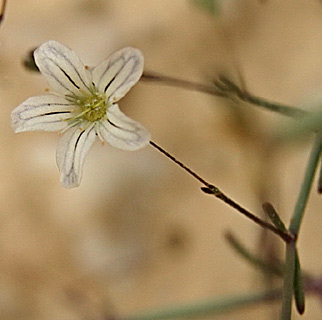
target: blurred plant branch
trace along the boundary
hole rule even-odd
[[[236,252],[246,261],[251,265],[264,273],[268,273],[279,277],[283,277],[284,271],[284,264],[280,261],[267,261],[263,259],[258,257],[250,252],[250,250],[243,245],[236,237],[233,233],[229,232],[225,233],[225,238],[229,244],[234,250]]]
[[[169,86],[178,87],[179,87],[193,91],[197,91],[201,92],[220,97],[225,97],[226,95],[225,93],[218,89],[214,86],[206,85],[190,81],[180,79],[173,77],[162,75],[158,73],[148,71],[144,71],[143,76],[142,74],[141,80],[149,82],[154,82]]]
[[[189,90],[203,92],[215,96],[230,99],[234,101],[239,100],[283,115],[296,118],[300,118],[308,115],[308,112],[299,108],[273,102],[253,95],[244,89],[242,89],[226,77],[221,75],[214,81],[214,85],[206,85],[194,82],[179,79],[152,72],[146,71],[143,74],[141,80],[149,82],[155,82],[166,85],[171,86],[184,88]]]
[[[193,3],[211,14],[214,15],[218,14],[220,11],[221,0],[192,0]]]
[[[257,293],[245,294],[211,299],[197,303],[184,305],[180,306],[170,307],[166,309],[157,310],[150,313],[144,313],[133,316],[120,318],[117,320],[157,320],[176,319],[186,317],[199,317],[218,314],[235,310],[238,308],[246,307],[255,304],[277,300],[281,297],[281,289],[274,289],[269,291]],[[109,318],[105,320],[111,320],[114,318]]]
[[[0,10],[0,24],[1,24],[4,18],[5,11],[6,7],[7,0],[2,0],[2,4]]]
[[[283,289],[281,288],[280,288],[258,293],[246,294],[211,299],[196,303],[179,306],[165,308],[151,312],[143,313],[137,315],[124,317],[109,317],[105,320],[167,320],[188,317],[198,317],[213,315],[217,315],[226,312],[234,311],[239,308],[252,306],[261,303],[266,303],[272,301],[276,301],[282,298]],[[283,270],[284,266],[280,261],[276,261],[268,263],[260,258],[252,254],[233,234],[227,233],[225,236],[229,243],[237,253],[253,266],[260,269],[264,273],[268,272],[282,278],[284,273]],[[304,290],[308,293],[313,294],[321,298],[322,298],[322,277],[314,277],[305,273],[304,276]]]
[[[232,233],[228,233],[224,236],[233,249],[243,258],[249,263],[253,266],[260,269],[264,273],[266,273],[283,278],[285,271],[285,265],[281,262],[277,260],[273,261],[266,261],[252,254]],[[297,308],[300,314],[303,314],[305,309],[305,304],[303,282],[303,278],[308,282],[313,278],[306,275],[302,276],[297,250],[294,250],[289,253],[291,254],[295,253],[295,256],[291,258],[294,259],[295,268],[294,279],[290,279],[288,285],[293,287],[288,288],[289,291],[294,292],[295,299]]]
[[[221,298],[216,297],[208,300],[184,305],[180,306],[166,307],[163,309],[157,310],[150,312],[146,312],[131,316],[119,317],[106,317],[106,320],[167,320],[188,317],[186,318],[202,317],[221,314],[225,312],[229,312],[236,311],[236,309],[247,307],[261,303],[265,303],[281,299],[282,295],[282,288],[278,288],[267,291],[257,293],[234,295],[236,296],[219,297]],[[317,278],[307,277],[305,283],[305,291],[308,293],[313,294],[321,298],[322,296],[322,277]]]

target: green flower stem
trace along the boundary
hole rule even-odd
[[[270,291],[259,293],[244,295],[235,296],[224,298],[216,299],[216,298],[201,302],[193,304],[189,304],[177,307],[170,308],[165,310],[157,310],[153,312],[149,313],[144,313],[133,316],[123,317],[122,320],[159,320],[176,319],[186,317],[198,317],[217,314],[234,310],[237,308],[244,307],[262,302],[272,301],[281,298],[281,289],[276,289]]]
[[[311,153],[309,159],[304,177],[295,207],[291,220],[289,228],[289,232],[296,237],[298,236],[299,230],[303,217],[305,208],[307,203],[314,177],[317,167],[321,152],[322,146],[322,135],[316,135]]]
[[[304,177],[298,197],[291,220],[289,228],[289,232],[294,236],[294,241],[287,243],[286,247],[285,270],[283,292],[283,300],[282,305],[281,320],[290,320],[291,318],[294,282],[296,254],[296,242],[303,217],[305,208],[308,200],[313,180],[317,167],[319,158],[321,153],[322,143],[322,137],[318,133],[315,138],[308,162]]]
[[[283,299],[281,315],[281,320],[291,320],[292,306],[293,293],[293,289],[295,270],[295,254],[296,256],[295,242],[290,242],[286,244],[286,248],[285,271],[284,275],[283,296],[282,300]]]

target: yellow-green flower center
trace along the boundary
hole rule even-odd
[[[98,93],[94,93],[91,96],[84,98],[78,100],[77,103],[81,108],[81,112],[80,114],[84,120],[86,120],[92,122],[97,121],[101,119],[106,115],[106,111],[109,106],[106,105],[106,98],[104,94]]]

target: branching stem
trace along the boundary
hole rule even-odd
[[[309,196],[312,184],[317,167],[321,152],[322,144],[322,138],[320,134],[317,134],[315,138],[306,169],[303,180],[297,200],[291,220],[289,228],[289,232],[293,235],[294,239],[293,243],[291,242],[287,243],[286,247],[285,270],[283,293],[282,309],[281,314],[281,320],[290,320],[291,318],[294,280],[295,268],[296,243],[302,220],[304,215],[305,209]]]

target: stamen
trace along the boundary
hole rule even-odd
[[[67,94],[66,96],[65,94],[65,99],[70,102],[72,102],[76,104],[80,104],[81,102],[81,100],[77,97],[76,96]]]
[[[85,110],[81,113],[84,117],[83,118],[88,121],[93,122],[97,121],[101,119],[106,115],[106,111],[107,107],[105,102],[106,96],[98,93],[93,93],[93,96],[82,101],[81,108]]]
[[[82,122],[82,126],[80,126],[80,129],[85,131],[86,130],[91,126],[96,124],[93,124],[93,123],[86,121],[88,122],[83,123],[85,122]]]
[[[75,126],[80,124],[82,122],[81,120],[78,120],[74,121],[71,123],[66,127],[60,131],[59,132],[58,134],[60,135],[64,133],[69,129]]]
[[[92,110],[90,109],[92,108],[88,108],[86,109],[72,118],[71,119],[71,120],[80,118],[84,115],[85,115]]]
[[[85,92],[82,92],[82,96],[70,95],[65,95],[66,100],[80,107],[81,112],[77,114],[73,117],[66,121],[73,121],[78,119],[84,121],[95,122],[102,119],[106,116],[106,111],[110,104],[106,105],[106,98],[105,94],[100,93],[96,91],[94,85],[91,89],[91,95],[89,95]]]

